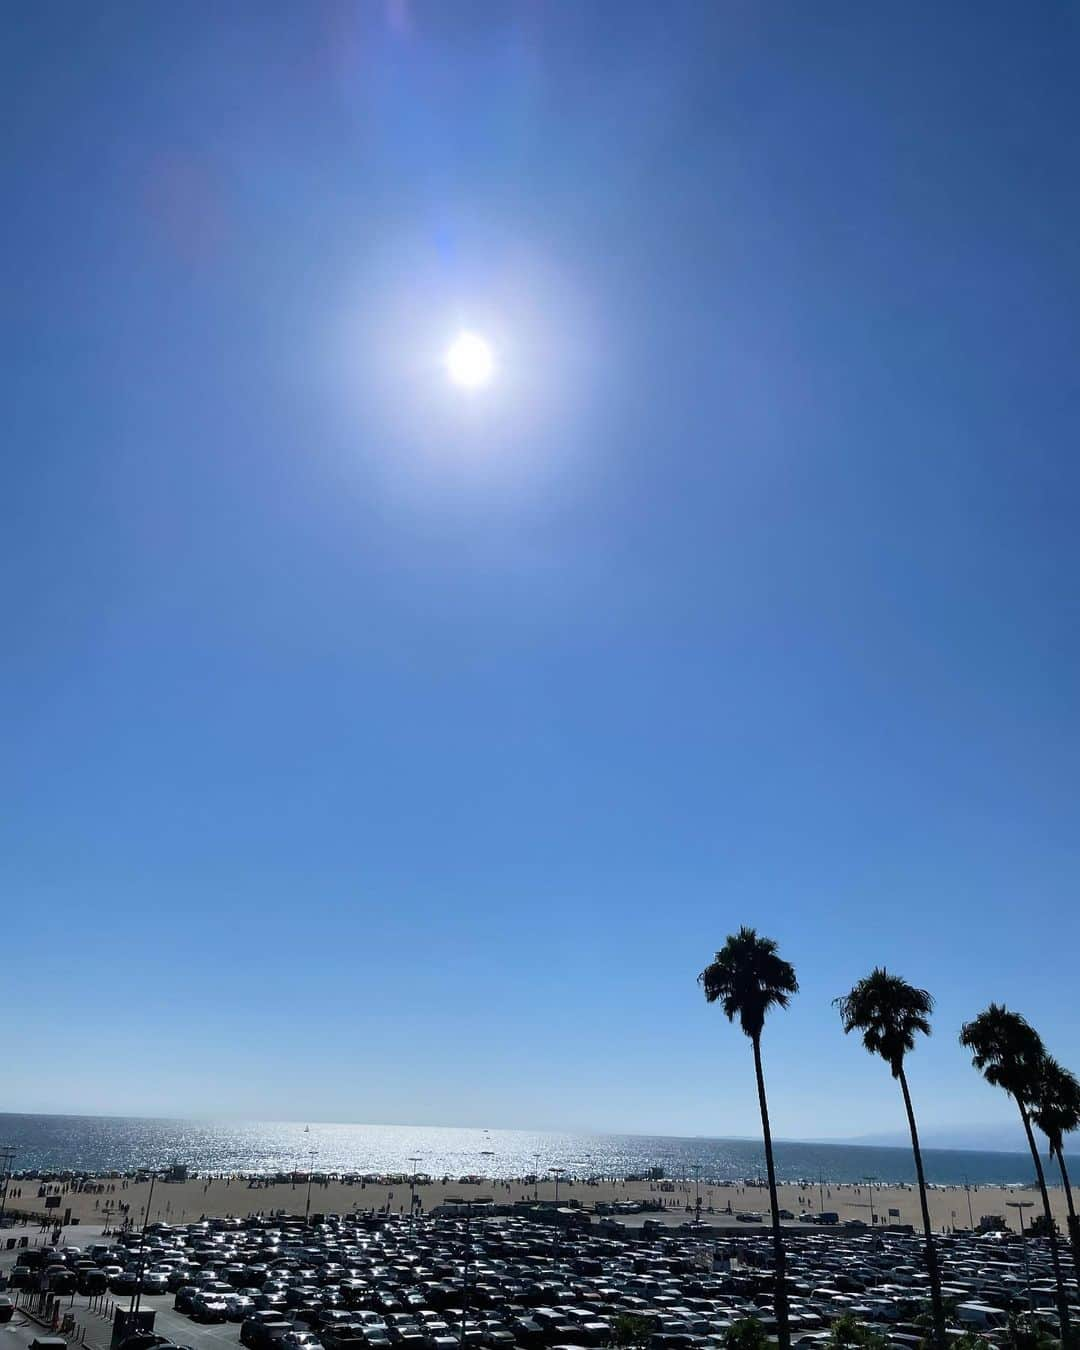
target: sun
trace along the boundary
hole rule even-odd
[[[462,331],[455,338],[446,353],[445,364],[449,378],[458,387],[469,390],[479,389],[490,383],[494,373],[494,355],[491,347],[485,339],[473,332]]]

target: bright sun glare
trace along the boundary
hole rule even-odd
[[[451,382],[464,389],[478,389],[490,383],[494,370],[494,359],[491,347],[483,338],[474,333],[464,331],[459,333],[448,350],[445,359],[446,368]]]

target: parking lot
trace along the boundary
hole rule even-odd
[[[205,1350],[348,1350],[542,1350],[607,1346],[618,1319],[633,1316],[655,1350],[719,1350],[732,1323],[753,1316],[772,1329],[771,1239],[762,1231],[687,1225],[682,1229],[629,1230],[567,1211],[474,1216],[468,1211],[415,1218],[378,1214],[314,1217],[308,1226],[298,1219],[214,1220],[180,1227],[157,1224],[118,1240],[88,1237],[61,1250],[41,1249],[10,1274],[25,1290],[46,1282],[87,1332],[87,1343],[105,1346],[112,1328],[93,1310],[127,1305],[141,1281],[141,1305],[155,1311],[154,1333],[173,1345]],[[810,1347],[846,1312],[879,1328],[895,1346],[908,1350],[925,1334],[919,1320],[929,1296],[920,1240],[897,1232],[837,1229],[788,1233],[789,1293],[793,1342]],[[995,1338],[1011,1312],[1032,1306],[1053,1330],[1053,1290],[1043,1244],[1028,1241],[1030,1281],[1019,1242],[1004,1236],[951,1236],[939,1240],[943,1279],[960,1323]]]

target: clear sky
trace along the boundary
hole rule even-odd
[[[5,1108],[753,1134],[758,1125],[748,1045],[696,988],[695,975],[741,922],[777,937],[804,990],[765,1034],[776,1133],[815,1138],[904,1128],[888,1072],[842,1034],[829,1000],[881,961],[937,994],[937,1034],[910,1066],[926,1125],[1008,1121],[1010,1106],[980,1082],[955,1040],[959,1024],[994,998],[1028,1013],[1058,1055],[1080,1068],[1077,1009],[1080,502],[1080,17],[1058,3],[634,3],[630,1],[9,5],[4,15],[3,403],[2,896]],[[449,384],[441,357],[462,327],[492,344],[495,378],[471,394]]]

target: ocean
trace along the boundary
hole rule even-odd
[[[264,1173],[307,1168],[313,1150],[317,1169],[358,1173],[406,1172],[416,1156],[418,1170],[434,1175],[519,1176],[560,1165],[573,1176],[623,1176],[659,1166],[671,1177],[690,1177],[699,1166],[703,1182],[763,1177],[763,1149],[757,1140],[569,1133],[473,1128],[311,1123],[175,1120],[129,1117],[0,1114],[0,1144],[15,1148],[14,1170],[24,1172],[53,1170],[128,1171],[183,1162],[193,1171]],[[912,1182],[915,1178],[910,1149],[782,1141],[774,1146],[780,1180],[858,1181],[872,1176],[883,1182]],[[1030,1157],[1020,1153],[927,1149],[923,1155],[928,1182],[944,1184],[1024,1184],[1034,1179]]]

